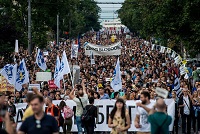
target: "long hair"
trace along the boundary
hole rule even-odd
[[[59,105],[59,109],[63,109],[66,105],[67,104],[63,101],[61,101]]]
[[[122,119],[125,119],[125,115],[126,111],[125,104],[124,100],[122,98],[118,98],[113,109],[110,114],[111,119],[113,120],[116,112],[117,110],[117,108],[116,103],[120,102],[123,103],[123,106],[121,110],[121,115]]]

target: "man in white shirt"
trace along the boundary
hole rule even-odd
[[[150,123],[148,121],[148,114],[153,107],[155,103],[151,102],[150,101],[150,96],[149,92],[145,91],[143,91],[140,96],[141,104],[140,102],[136,103],[137,107],[137,111],[136,116],[134,122],[134,124],[137,130],[137,134],[150,134]]]
[[[83,108],[84,107],[87,105],[88,101],[88,96],[86,92],[86,87],[85,89],[84,80],[81,85],[77,85],[76,88],[77,89],[73,89],[70,94],[69,96],[71,100],[72,99],[75,102],[77,106],[76,107],[76,121],[78,132],[78,134],[82,134],[83,133],[82,131],[82,127],[81,116],[83,112]],[[77,96],[74,95],[74,91],[77,90],[79,91],[77,92],[76,93]],[[81,106],[83,105],[83,107]]]
[[[192,102],[192,97],[187,87],[188,86],[185,86],[182,91],[183,92],[183,96],[180,97],[179,102],[179,106],[182,119],[182,133],[184,134],[188,133],[186,134],[190,134],[191,132],[191,118]],[[186,133],[186,128],[187,128],[187,132]],[[187,127],[186,126],[187,124]]]

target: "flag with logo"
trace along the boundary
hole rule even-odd
[[[116,66],[114,72],[113,78],[111,83],[111,87],[112,87],[114,91],[118,91],[122,89],[122,83],[121,76],[120,67],[120,63],[119,58],[118,58]]]
[[[58,55],[57,56],[56,63],[54,75],[54,84],[58,87],[60,88],[60,80],[58,76],[59,75],[60,67],[60,59]]]
[[[8,64],[4,66],[0,73],[0,74],[4,76],[10,84],[15,84],[15,79],[17,68],[17,64],[14,65]]]
[[[182,93],[182,91],[180,87],[180,80],[177,75],[176,73],[174,76],[174,87],[173,91],[175,91],[178,98],[179,96],[180,98],[180,96]]]
[[[60,80],[63,79],[63,75],[70,73],[70,69],[69,65],[65,51],[63,51],[63,54],[62,59],[60,65],[60,70],[58,76],[59,74],[59,78]]]
[[[44,71],[47,69],[47,66],[43,56],[43,54],[40,50],[39,48],[37,54],[36,58],[36,62],[37,64],[40,68],[41,69]]]
[[[19,91],[22,89],[22,85],[28,83],[29,81],[29,75],[27,70],[26,67],[24,59],[23,58],[20,64],[17,69],[16,78],[15,84],[14,84],[16,89]]]
[[[91,65],[95,64],[94,56],[92,51],[90,51],[90,55]]]

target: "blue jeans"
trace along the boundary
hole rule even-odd
[[[76,121],[78,132],[78,134],[81,134],[82,132],[82,127],[81,116],[76,116]]]

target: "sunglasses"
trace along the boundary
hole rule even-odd
[[[40,120],[36,120],[36,128],[41,128],[41,124]]]

